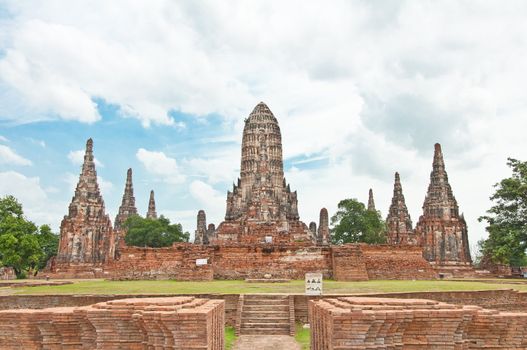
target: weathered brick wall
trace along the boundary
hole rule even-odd
[[[262,278],[267,274],[269,274],[276,278],[303,279],[306,273],[311,272],[322,272],[326,278],[331,276],[331,268],[330,251],[329,247],[321,247],[290,244],[288,245],[239,245],[221,246],[215,247],[213,260],[214,278],[223,279]]]
[[[311,350],[352,349],[393,349],[397,348],[412,349],[527,349],[527,313],[514,313],[483,309],[476,306],[461,306],[421,299],[396,299],[344,297],[340,298],[327,298],[309,302],[309,316],[311,327]]]
[[[38,276],[42,278],[46,276],[53,278],[81,278],[152,279],[200,280],[262,278],[267,274],[277,278],[303,279],[306,272],[322,272],[326,278],[332,277],[338,280],[399,279],[432,279],[436,277],[436,273],[427,261],[422,258],[420,247],[410,246],[370,245],[316,246],[303,242],[296,242],[286,244],[251,244],[201,245],[186,243],[179,243],[167,248],[148,248],[128,247],[121,250],[119,259],[105,264],[92,265],[88,264],[55,264],[51,271],[45,271]],[[208,265],[196,266],[196,259],[207,259]]]
[[[0,349],[7,349],[118,349],[147,349],[161,347],[165,349],[201,349],[222,350],[224,346],[224,301],[203,299],[191,297],[171,297],[169,298],[148,298],[116,300],[96,304],[89,306],[52,308],[36,310],[29,309],[0,311]]]
[[[361,248],[359,245],[353,244],[347,244],[342,246],[335,246],[331,248],[332,256],[333,278],[339,281],[360,281],[369,279]]]
[[[409,279],[433,279],[438,276],[431,266],[422,256],[422,248],[414,246],[371,245],[361,244],[360,246],[369,279]]]
[[[324,296],[316,296],[294,295],[295,315],[296,320],[304,323],[308,322],[308,304],[309,300],[318,300],[327,297],[335,298],[339,297],[356,296],[356,297],[363,296],[378,298],[429,299],[459,305],[474,305],[489,309],[496,309],[502,311],[516,311],[527,312],[527,292],[520,292],[509,289],[504,289],[500,290],[464,291],[413,292],[397,293],[370,293],[366,295],[358,293],[346,294],[332,294]]]
[[[14,269],[10,267],[1,267],[0,265],[0,280],[11,280],[16,279],[16,275]]]
[[[149,248],[127,247],[121,250],[120,255],[120,259],[108,264],[105,268],[106,274],[110,277],[118,279],[165,279],[188,280],[213,280],[213,271],[210,264],[198,266],[196,264],[196,259],[207,259],[210,263],[211,259],[211,249],[204,246],[187,243],[179,243],[167,248]]]
[[[225,324],[234,326],[235,322],[239,296],[238,294],[200,294],[188,295],[166,294],[143,294],[139,295],[131,294],[99,295],[82,295],[8,295],[0,297],[0,310],[31,309],[39,309],[61,307],[66,307],[85,306],[108,301],[113,300],[133,298],[172,297],[187,296],[192,296],[198,298],[221,300],[225,300]]]

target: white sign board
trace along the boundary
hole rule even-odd
[[[322,273],[306,273],[305,278],[305,294],[308,295],[322,295],[322,289],[323,277]]]
[[[271,236],[265,236],[265,243],[268,243],[269,244],[273,242],[273,237]]]
[[[206,258],[202,259],[196,259],[196,266],[198,266],[207,265],[208,261],[208,259]]]

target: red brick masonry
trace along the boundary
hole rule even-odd
[[[422,257],[422,248],[413,246],[402,246],[351,244],[340,246],[318,246],[299,242],[287,244],[260,244],[256,245],[246,244],[212,245],[206,246],[187,243],[179,243],[167,248],[147,248],[127,247],[121,250],[120,259],[101,264],[79,264],[59,263],[51,264],[48,270],[39,274],[40,279],[46,276],[53,278],[84,278],[151,279],[200,280],[262,278],[268,274],[276,278],[303,279],[306,272],[322,272],[325,278],[348,281],[375,279],[434,279],[437,275],[430,264]],[[207,259],[207,265],[196,266],[196,259]]]
[[[453,349],[527,349],[527,313],[513,312],[502,312],[495,310],[489,310],[476,306],[464,306],[448,304],[436,301],[419,299],[364,298],[352,297],[341,297],[309,301],[309,318],[311,326],[311,350],[356,349]]]
[[[224,346],[224,326],[225,302],[221,300],[200,299],[193,297],[160,297],[158,298],[134,298],[109,301],[83,307],[61,307],[35,310],[33,309],[7,310],[0,311],[0,349],[138,349],[185,349],[222,350]]]

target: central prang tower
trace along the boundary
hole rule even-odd
[[[227,192],[227,197],[225,221],[221,223],[215,231],[205,230],[205,222],[201,223],[196,232],[196,241],[200,243],[206,241],[213,243],[231,242],[248,243],[266,243],[315,242],[316,238],[303,222],[299,220],[298,209],[297,192],[291,190],[284,177],[281,134],[277,119],[265,103],[260,102],[253,110],[245,121],[242,141],[240,177],[232,190]]]
[[[227,207],[225,221],[243,219],[263,222],[293,220],[298,220],[297,196],[296,192],[291,192],[284,177],[282,154],[282,145],[280,129],[277,120],[267,106],[262,101],[254,109],[246,120],[243,135],[240,179],[237,185],[233,185],[233,192],[229,191],[227,197]]]

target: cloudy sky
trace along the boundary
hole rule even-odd
[[[469,236],[473,243],[487,234],[477,219],[488,207],[493,184],[509,174],[505,158],[514,157],[527,161],[527,88],[527,3],[523,1],[239,1],[10,1],[0,0],[0,195],[13,194],[21,200],[29,218],[39,224],[47,223],[57,228],[71,198],[87,137],[93,137],[99,180],[108,210],[113,219],[120,203],[127,167],[133,167],[136,200],[140,212],[146,212],[149,189],[155,189],[159,212],[194,232],[196,211],[206,209],[209,222],[219,223],[224,215],[226,193],[239,172],[241,133],[244,119],[259,101],[265,101],[279,120],[282,131],[287,180],[298,192],[301,217],[306,223],[317,219],[321,206],[333,213],[340,199],[353,197],[366,202],[368,189],[373,188],[378,209],[386,216],[392,193],[394,171],[400,171],[407,203],[414,223],[418,220],[429,180],[434,142],[441,142],[453,191],[469,223]]]

